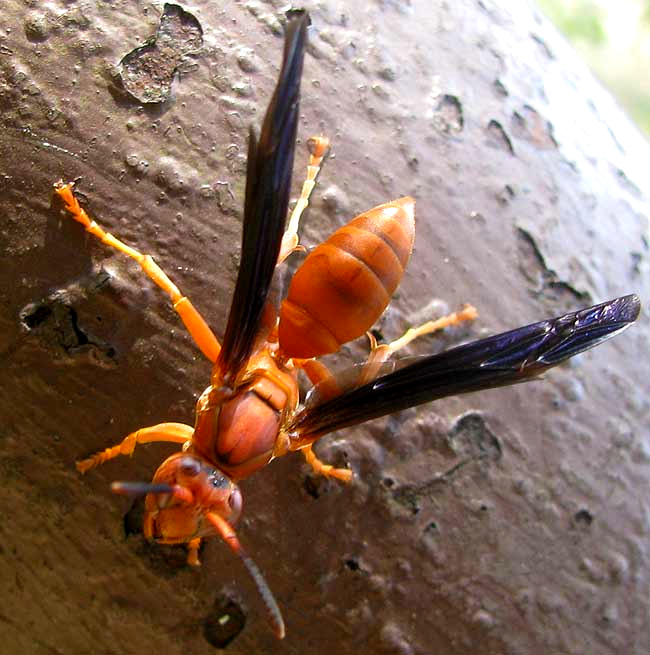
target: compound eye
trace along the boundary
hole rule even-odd
[[[239,489],[235,487],[229,497],[228,502],[231,509],[232,513],[230,520],[234,522],[239,516],[241,512],[242,506],[242,495]]]
[[[181,473],[188,477],[194,477],[198,475],[201,471],[201,463],[197,459],[192,457],[187,456],[181,458],[179,464]]]

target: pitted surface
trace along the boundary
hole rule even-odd
[[[204,47],[193,55],[195,69],[176,78],[166,102],[150,108],[126,97],[113,83],[118,62],[157,30],[163,6],[128,2],[6,3],[0,18],[0,205],[0,487],[0,586],[20,611],[0,611],[2,653],[208,653],[216,643],[214,613],[227,606],[243,630],[228,647],[229,653],[415,653],[648,653],[648,631],[648,441],[648,312],[623,336],[552,372],[542,381],[438,402],[323,439],[318,454],[338,466],[348,460],[357,474],[350,488],[310,478],[300,456],[284,457],[245,483],[240,539],[262,568],[284,611],[288,638],[276,644],[246,574],[216,539],[205,546],[201,571],[188,570],[172,547],[147,547],[138,534],[124,539],[122,518],[130,505],[109,493],[109,480],[148,478],[171,449],[153,445],[80,478],[73,461],[118,441],[136,428],[164,421],[192,422],[195,399],[208,382],[210,370],[162,297],[131,262],[94,241],[50,204],[52,182],[79,177],[87,211],[125,241],[152,255],[222,335],[237,269],[248,125],[259,123],[277,75],[282,46],[277,2],[217,3],[200,0],[186,7],[202,25]],[[648,146],[549,26],[524,3],[502,1],[435,3],[419,1],[308,3],[313,25],[304,76],[300,140],[322,131],[333,141],[304,229],[304,242],[313,246],[354,215],[387,200],[409,194],[417,198],[415,249],[398,294],[377,327],[388,340],[399,336],[437,298],[453,308],[470,301],[481,313],[475,325],[411,345],[412,354],[503,330],[632,291],[648,299]],[[307,156],[299,147],[294,188],[297,197]],[[361,359],[366,345],[346,346],[342,358]]]

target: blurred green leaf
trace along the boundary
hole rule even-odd
[[[543,11],[570,40],[582,40],[592,45],[603,45],[607,39],[603,23],[604,18],[601,8],[592,0],[583,0],[570,5],[562,0],[538,0],[538,4]]]
[[[650,0],[638,0],[624,3],[619,7],[612,1],[610,5],[601,0],[537,0],[538,6],[569,40],[585,59],[595,73],[614,95],[636,123],[646,134],[650,134],[650,81],[646,72],[650,67],[647,44],[650,40]],[[627,25],[621,22],[627,20]]]

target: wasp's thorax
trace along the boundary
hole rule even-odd
[[[237,480],[246,478],[269,463],[276,453],[276,442],[287,413],[294,411],[298,403],[297,373],[292,365],[277,360],[274,353],[266,349],[253,356],[245,373],[233,388],[213,384],[204,391],[197,403],[195,428],[192,440],[194,451],[215,463],[230,476]]]
[[[195,538],[216,534],[214,528],[206,518],[206,514],[216,514],[232,525],[237,521],[241,512],[242,504],[242,496],[238,486],[228,477],[201,457],[190,452],[184,452],[173,455],[163,462],[156,472],[152,483],[168,485],[174,490],[170,493],[149,493],[145,500],[144,534],[148,538],[152,538],[162,543],[183,543]]]

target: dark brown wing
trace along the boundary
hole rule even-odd
[[[294,417],[286,430],[292,441],[292,447],[305,445],[332,431],[447,396],[513,384],[529,379],[581,352],[595,346],[626,328],[637,319],[640,309],[640,299],[635,295],[630,295],[562,316],[521,327],[498,335],[472,342],[432,356],[424,357],[406,367],[375,379],[371,382],[311,406],[309,402]]]
[[[286,30],[283,60],[278,82],[263,122],[259,142],[251,129],[249,140],[241,262],[221,351],[216,364],[224,381],[232,380],[245,365],[251,354],[260,325],[279,252],[288,209],[298,117],[300,84],[307,36],[308,13],[295,11],[290,14]]]

